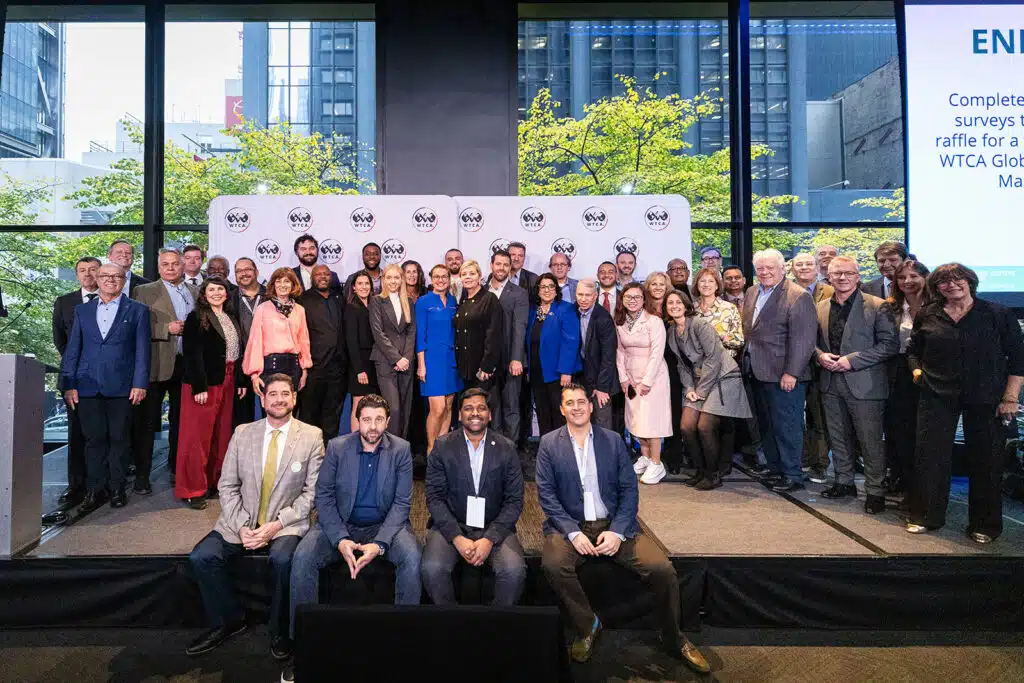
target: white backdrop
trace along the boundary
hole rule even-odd
[[[320,242],[320,263],[327,265],[344,280],[351,273],[362,268],[361,249],[366,242],[376,242],[382,248],[382,264],[399,263],[409,259],[418,260],[425,269],[443,260],[444,252],[458,242],[456,203],[448,196],[390,196],[310,195],[288,196],[253,195],[249,196],[219,196],[212,201],[209,209],[210,243],[209,253],[225,256],[233,266],[236,259],[245,256],[254,259],[260,271],[260,280],[265,281],[276,267],[299,265],[293,247],[295,238],[305,233],[314,235]]]
[[[505,248],[510,241],[523,242],[527,248],[527,268],[537,273],[547,271],[550,255],[557,251],[570,255],[573,264],[569,276],[577,279],[596,275],[597,266],[603,261],[613,261],[620,251],[630,251],[637,256],[636,278],[641,280],[648,272],[665,269],[668,259],[679,257],[689,262],[691,253],[690,208],[686,199],[678,195],[523,197],[454,197],[459,213],[459,243],[466,257],[488,264],[492,249]]]

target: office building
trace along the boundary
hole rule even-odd
[[[3,43],[2,79],[0,83],[0,158],[59,158],[63,156],[64,130],[65,26],[59,23],[39,22],[15,22],[6,24]]]

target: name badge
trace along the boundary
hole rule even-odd
[[[584,492],[584,517],[585,521],[596,521],[597,519],[595,500],[593,492]]]
[[[482,529],[485,527],[485,515],[486,499],[483,497],[471,496],[467,496],[467,507],[466,524],[470,527]]]
[[[298,473],[300,472],[302,468],[301,463],[297,462],[294,462],[291,467],[291,468],[294,473]]]

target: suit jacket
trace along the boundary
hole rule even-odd
[[[889,386],[886,361],[899,353],[899,341],[895,320],[887,304],[880,298],[855,290],[850,312],[843,333],[839,354],[848,358],[852,370],[843,374],[852,394],[859,399],[883,400],[887,398]],[[829,341],[829,321],[831,309],[831,300],[820,301],[817,307],[818,325],[818,338],[815,359],[820,353],[831,352]],[[822,366],[819,379],[821,391],[825,394],[829,389],[833,374]]]
[[[342,294],[343,287],[338,274],[331,269],[330,288],[333,293]],[[292,269],[299,281],[300,285],[304,292],[309,291],[305,287],[303,280],[300,266],[295,266]]]
[[[880,276],[867,282],[862,283],[861,287],[861,291],[879,298],[885,299],[884,284],[884,276]]]
[[[155,382],[168,380],[173,375],[177,351],[177,336],[169,334],[168,325],[178,319],[171,298],[162,279],[141,286],[136,290],[133,298],[148,306],[150,310],[151,334],[152,347],[151,352],[150,380]],[[194,304],[197,291],[187,284],[186,286],[192,295]]]
[[[563,291],[563,301],[567,301],[574,304],[576,301],[576,287],[578,283],[578,280],[567,276],[567,290]]]
[[[560,302],[553,302],[541,331],[539,355],[543,380],[547,382],[557,381],[562,374],[573,375],[582,369],[579,356],[580,336],[580,325],[575,306],[564,300]],[[537,308],[530,308],[526,338],[528,346],[537,314]]]
[[[225,332],[217,316],[211,316],[209,327],[205,330],[201,327],[197,312],[193,311],[186,318],[183,333],[183,382],[189,384],[193,394],[204,392],[211,386],[218,386],[224,382],[226,371],[226,345]],[[235,359],[234,376],[236,386],[247,387],[245,375],[242,371],[244,348],[241,344],[241,335],[237,320],[233,314],[228,315],[239,342],[239,357]]]
[[[524,490],[522,468],[515,444],[492,428],[485,435],[485,444],[479,492],[474,489],[472,472],[464,431],[460,428],[437,439],[427,461],[426,482],[426,501],[430,513],[429,528],[437,528],[449,543],[457,536],[472,534],[473,541],[483,536],[497,546],[515,531],[516,523],[522,513]],[[479,496],[485,498],[484,530],[479,530],[466,526],[468,496]]]
[[[558,533],[564,537],[579,530],[584,521],[584,496],[574,450],[567,426],[563,426],[541,437],[536,462],[536,483],[540,505],[546,516],[544,527],[544,534]],[[608,512],[611,531],[632,539],[639,531],[637,519],[639,497],[637,479],[623,441],[615,432],[592,425],[600,497]]]
[[[677,335],[675,323],[669,323],[667,331],[667,347],[670,351],[681,381],[683,395],[692,390],[705,397],[709,396],[712,389],[720,382],[722,377],[730,374],[739,375],[739,369],[732,355],[726,351],[713,325],[705,319],[694,316],[686,320],[686,326],[681,338]],[[699,378],[696,372],[697,368],[701,370]]]
[[[368,372],[372,365],[371,357],[374,349],[374,341],[368,309],[355,297],[346,306],[344,333],[345,333],[347,357],[349,364],[349,372],[353,375]],[[372,302],[373,295],[369,298]]]
[[[415,308],[410,300],[409,305],[409,313],[411,320],[406,321],[403,313],[401,323],[396,318],[393,306],[389,299],[383,299],[378,295],[371,295],[368,301],[369,322],[373,334],[374,344],[370,357],[372,361],[381,362],[393,367],[403,356],[408,359],[412,369],[415,359],[415,345],[416,337]]]
[[[537,274],[524,268],[520,270],[519,287],[525,290],[527,294],[528,300],[532,297],[533,288],[536,283],[538,276]]]
[[[267,522],[277,519],[284,525],[274,538],[292,535],[301,537],[309,530],[314,497],[314,490],[323,458],[322,433],[320,429],[292,418],[283,448],[279,445],[277,476],[268,502]],[[221,513],[214,528],[228,543],[241,544],[239,530],[245,526],[256,529],[263,474],[263,444],[267,423],[266,418],[255,422],[241,425],[235,429],[226,453],[218,486]]]
[[[60,355],[64,354],[74,324],[74,313],[77,306],[83,303],[82,288],[76,290],[55,299],[51,320],[51,330],[53,342]],[[58,390],[63,391],[63,387],[58,384]]]
[[[506,280],[499,302],[503,311],[503,326],[504,342],[502,346],[501,371],[507,371],[508,365],[511,361],[519,361],[525,365],[526,361],[526,329],[529,312],[529,297],[527,290]],[[490,283],[490,278],[488,278],[488,290]]]
[[[129,298],[135,299],[135,291],[140,286],[152,283],[153,280],[132,272],[128,284],[128,290],[126,293]]]
[[[820,281],[815,285],[812,296],[815,306],[822,301],[830,300],[834,294],[834,287],[824,282]]]
[[[595,389],[613,395],[621,391],[617,375],[616,357],[617,349],[617,336],[612,316],[602,306],[595,302],[585,338],[581,339],[581,375],[582,383],[590,396]]]
[[[326,299],[318,291],[312,290],[305,293],[298,300],[305,310],[307,326],[309,334],[311,355],[313,364],[310,373],[325,377],[339,378],[346,374],[348,369],[348,358],[345,335],[345,304],[339,290],[331,292]],[[328,315],[327,305],[336,305],[336,318]]]
[[[318,524],[335,548],[342,539],[349,537],[347,522],[351,515],[357,496],[361,442],[359,432],[333,438],[329,443],[320,475],[316,483],[315,505],[318,513]],[[384,519],[374,540],[389,546],[400,529],[408,528],[412,491],[412,460],[409,442],[386,432],[381,438],[378,454],[377,491],[378,508]]]
[[[757,285],[751,286],[746,292],[742,314],[743,331],[746,342],[745,352],[750,356],[750,371],[757,380],[764,382],[778,382],[783,374],[789,374],[804,382],[811,379],[810,359],[813,353],[817,334],[816,312],[810,294],[798,285],[784,278],[774,289],[769,299],[764,305],[756,322],[753,322],[753,313],[759,294]]]
[[[122,296],[114,322],[105,339],[101,336],[96,320],[99,298],[75,308],[72,330],[62,358],[60,385],[64,390],[76,389],[81,397],[103,396],[108,397],[128,397],[132,388],[148,389],[149,385],[150,341],[150,314],[144,305]]]

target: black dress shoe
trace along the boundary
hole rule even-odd
[[[86,494],[79,511],[83,515],[88,514],[100,508],[108,499],[108,495],[106,491],[94,491]]]
[[[904,480],[900,477],[896,477],[889,480],[887,487],[887,493],[895,495],[905,493],[907,488]]]
[[[123,487],[117,490],[111,495],[110,502],[110,508],[120,508],[125,506],[127,502],[127,496]]]
[[[782,493],[790,492],[804,489],[805,487],[803,483],[794,480],[786,476],[783,476],[770,486],[771,490]]]
[[[749,474],[755,477],[760,478],[764,478],[775,474],[773,470],[766,466],[762,465],[752,466],[749,470]]]
[[[285,636],[277,636],[273,638],[271,645],[271,653],[274,658],[279,661],[283,661],[289,659],[292,654],[292,643],[291,639]]]
[[[232,624],[227,624],[223,626],[210,629],[206,631],[188,645],[185,650],[186,655],[191,656],[196,656],[213,650],[221,645],[232,637],[245,631],[247,627],[246,623],[244,621]]]
[[[839,484],[837,483],[822,491],[820,495],[824,498],[831,499],[836,499],[846,497],[857,497],[858,493],[855,485],[851,484]]]
[[[682,481],[683,484],[689,487],[696,487],[699,482],[704,478],[703,473],[697,472],[692,476],[687,478]]]
[[[696,484],[695,489],[703,491],[711,490],[722,486],[722,480],[721,475],[717,472],[716,472],[704,477],[701,481]]]
[[[295,678],[294,675],[294,665],[290,663],[284,667],[281,676],[281,683],[294,683]]]
[[[77,506],[83,502],[86,493],[83,487],[71,487],[69,486],[61,493],[58,499],[58,510],[65,512]]]
[[[885,500],[884,496],[869,495],[867,495],[864,509],[866,514],[879,514],[885,510]]]
[[[675,463],[670,465],[666,465],[668,474],[674,475],[678,475],[681,471],[681,466],[677,463]]]
[[[212,488],[207,491],[206,498],[209,499],[219,499],[219,492],[217,488]]]
[[[185,501],[192,510],[205,510],[207,507],[207,502],[205,497],[194,497],[185,499]]]
[[[152,493],[152,487],[148,477],[137,477],[134,483],[133,488],[134,492],[140,495],[148,495]]]

